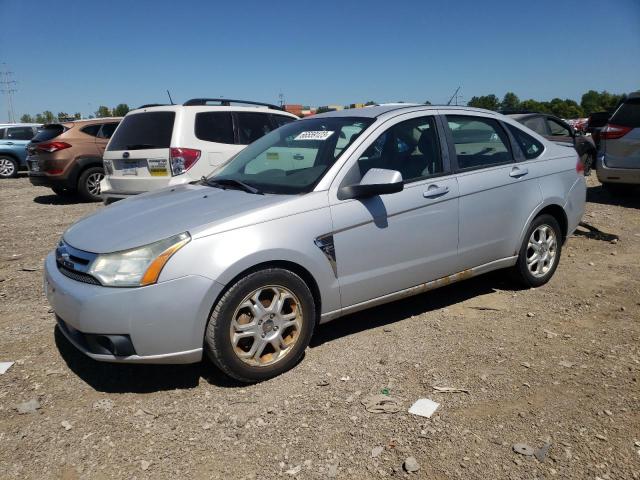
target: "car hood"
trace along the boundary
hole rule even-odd
[[[238,218],[259,210],[271,210],[267,207],[292,201],[292,195],[258,195],[236,190],[224,190],[202,185],[185,185],[160,190],[140,195],[118,202],[82,219],[70,227],[63,235],[64,240],[72,246],[81,250],[96,253],[106,253],[124,250],[148,244],[187,231],[193,236],[205,230],[211,234],[211,227],[233,221],[234,227],[243,226],[237,222]],[[252,223],[257,220],[254,215],[251,219]]]

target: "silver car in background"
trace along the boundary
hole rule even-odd
[[[635,186],[640,185],[640,91],[629,96],[616,110],[609,120],[607,124],[600,132],[600,141],[596,167],[598,178],[605,188],[614,193],[623,193],[630,190]]]
[[[331,112],[290,123],[257,140],[201,182],[163,189],[119,202],[77,222],[66,231],[56,249],[45,260],[45,291],[63,333],[77,348],[95,360],[142,363],[188,363],[201,361],[204,352],[220,369],[241,382],[254,382],[273,377],[293,367],[303,354],[317,325],[344,315],[498,269],[510,268],[526,286],[535,287],[548,282],[558,265],[563,242],[578,225],[584,210],[586,190],[581,164],[574,149],[556,145],[514,121],[497,113],[471,108],[399,104]]]

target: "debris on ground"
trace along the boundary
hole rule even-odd
[[[373,395],[363,398],[361,401],[367,411],[371,413],[396,413],[400,411],[399,402],[397,399],[388,395],[379,394],[377,395]]]
[[[544,462],[547,454],[552,444],[547,442],[539,449],[535,451],[534,455],[539,462]]]
[[[141,460],[141,468],[144,472],[145,471],[150,467],[151,463],[150,461],[145,460]]]
[[[536,450],[532,447],[526,444],[522,443],[517,443],[512,446],[513,451],[519,454],[526,456],[531,456],[535,455]]]
[[[61,422],[61,426],[67,431],[71,430],[73,428],[71,424],[66,420],[65,420]]]
[[[406,472],[411,473],[418,471],[420,468],[420,466],[415,458],[411,456],[411,457],[406,458],[403,464],[403,467]]]
[[[41,407],[40,402],[36,399],[31,399],[31,400],[18,404],[15,408],[19,414],[27,414],[36,413]]]
[[[408,412],[412,414],[425,417],[430,418],[440,405],[440,404],[430,399],[426,398],[421,398],[416,401],[410,408]]]
[[[566,368],[571,368],[575,366],[575,363],[573,362],[563,360],[557,363],[559,364],[559,365]]]
[[[298,465],[284,472],[287,474],[293,476],[298,474],[302,469],[302,465]]]
[[[432,388],[437,391],[441,393],[464,393],[469,394],[470,392],[468,389],[455,387],[439,386],[435,386],[435,384]]]
[[[384,447],[380,446],[375,446],[371,451],[371,457],[374,458],[378,457],[384,450]]]
[[[10,367],[15,363],[13,362],[0,362],[0,375],[1,375],[5,374]]]

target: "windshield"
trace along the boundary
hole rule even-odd
[[[339,157],[374,120],[366,118],[328,117],[306,119],[293,122],[276,129],[248,146],[227,163],[223,165],[208,178],[211,182],[220,180],[241,182],[255,188],[263,193],[290,194],[305,193],[311,191],[324,174]]]
[[[171,111],[157,111],[153,112],[136,113],[127,115],[116,130],[108,145],[107,150],[112,151],[150,149],[169,148],[171,141],[175,116],[175,112]]]

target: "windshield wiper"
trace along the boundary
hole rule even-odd
[[[151,149],[164,148],[162,147],[157,145],[149,144],[130,144],[132,145],[127,145],[124,147],[128,150],[145,149]]]
[[[263,193],[258,189],[239,180],[227,178],[215,179],[207,179],[203,176],[202,181],[207,185],[224,189],[229,188],[234,188],[239,189],[252,194],[258,194],[262,195]]]

